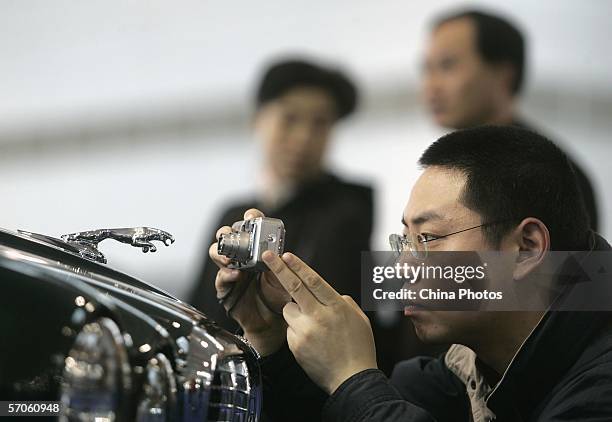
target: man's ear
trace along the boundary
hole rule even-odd
[[[520,280],[524,278],[541,264],[550,248],[550,234],[548,229],[542,221],[536,218],[531,217],[523,219],[514,232],[514,239],[517,243],[519,253],[517,257],[516,264],[513,273],[513,280]]]

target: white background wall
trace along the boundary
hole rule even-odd
[[[372,246],[384,249],[387,233],[399,229],[399,216],[418,172],[415,163],[422,150],[442,132],[430,123],[417,101],[418,67],[429,21],[436,13],[464,3],[445,1],[327,1],[290,2],[278,0],[263,2],[182,1],[1,1],[0,6],[0,195],[3,201],[0,225],[55,235],[90,228],[150,225],[175,233],[178,242],[152,256],[107,242],[101,245],[112,265],[153,282],[180,296],[185,295],[205,253],[204,236],[223,201],[251,191],[257,160],[257,147],[249,137],[248,118],[252,86],[262,62],[285,52],[306,53],[339,63],[349,70],[362,86],[364,103],[360,112],[340,127],[328,163],[344,175],[373,183],[377,190],[377,222]],[[523,113],[572,152],[591,172],[602,201],[603,233],[612,238],[612,196],[609,192],[612,118],[612,57],[609,53],[611,1],[512,1],[499,8],[491,1],[477,4],[493,6],[519,21],[531,40],[529,78]]]

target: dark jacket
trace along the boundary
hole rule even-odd
[[[495,415],[497,421],[570,421],[593,422],[612,421],[612,322],[610,313],[581,311],[568,312],[549,311],[524,343],[497,386],[487,398],[487,406]],[[390,380],[381,371],[372,369],[361,372],[348,379],[329,397],[309,380],[297,364],[286,346],[278,352],[261,360],[264,377],[264,414],[270,421],[302,421],[359,422],[366,421],[467,422],[471,420],[471,409],[466,388],[476,388],[471,381],[464,383],[446,366],[444,358],[417,358],[398,363]],[[596,250],[611,250],[606,241],[598,237]],[[573,278],[576,283],[582,281],[583,273]],[[571,288],[562,298],[571,297]]]
[[[326,280],[330,280],[337,291],[352,296],[359,304],[360,294],[360,269],[361,251],[368,251],[373,222],[373,193],[370,187],[345,182],[330,174],[324,174],[316,180],[303,186],[283,205],[276,209],[267,209],[255,200],[234,204],[225,210],[215,226],[206,237],[208,246],[215,242],[214,235],[217,228],[242,220],[245,211],[250,208],[258,208],[268,216],[283,220],[287,232],[285,250],[294,253],[310,265]],[[217,303],[214,282],[218,268],[207,255],[195,289],[192,293],[190,303],[225,328],[234,331],[238,329],[238,325],[227,317],[222,307]]]

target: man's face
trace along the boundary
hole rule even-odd
[[[508,101],[511,96],[507,75],[507,66],[493,65],[484,62],[477,51],[477,42],[475,24],[468,18],[459,18],[442,24],[434,30],[427,46],[422,82],[424,100],[436,123],[443,127],[456,129],[497,122],[492,121],[502,101]]]
[[[442,236],[482,224],[480,215],[461,204],[460,199],[465,182],[465,176],[460,172],[433,166],[425,170],[415,184],[403,213],[404,233],[423,234]],[[491,319],[496,317],[489,313],[470,311],[440,311],[410,306],[405,309],[405,315],[411,318],[420,339],[427,342],[441,343],[469,341],[483,324],[492,323]],[[483,251],[493,249],[484,236],[481,229],[474,229],[429,242],[428,251]]]
[[[336,120],[336,113],[335,104],[332,96],[322,89],[311,87],[297,87],[288,91],[282,96],[262,106],[255,118],[255,126],[256,134],[263,144],[265,166],[281,179],[297,183],[317,174],[320,170],[333,125]]]

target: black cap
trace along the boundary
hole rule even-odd
[[[345,117],[355,110],[357,103],[357,90],[352,81],[345,75],[337,70],[325,68],[302,60],[286,60],[270,65],[266,70],[256,93],[256,103],[258,107],[285,94],[290,89],[301,86],[321,88],[329,93],[335,100],[339,119]]]

